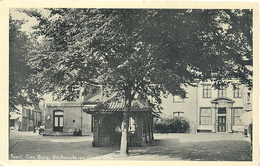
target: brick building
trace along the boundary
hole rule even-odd
[[[99,90],[92,94],[91,94],[84,96],[80,92],[77,99],[72,101],[64,101],[60,100],[60,97],[56,95],[51,93],[44,96],[44,101],[42,102],[43,108],[42,107],[43,120],[45,128],[44,133],[45,135],[49,134],[56,135],[73,135],[73,133],[75,129],[79,129],[81,130],[83,135],[86,135],[91,134],[91,115],[84,113],[82,109],[83,105],[87,103],[93,107],[99,102],[101,94],[101,90],[99,88]]]

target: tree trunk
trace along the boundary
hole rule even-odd
[[[129,114],[131,106],[131,102],[128,103],[128,105],[126,101],[125,103],[125,109],[123,115],[123,120],[121,126],[121,132],[122,130],[121,138],[120,155],[123,156],[129,156],[128,147],[128,136],[129,120]]]
[[[122,132],[121,139],[120,155],[123,156],[127,156],[129,155],[128,148],[128,135],[129,121],[129,117],[128,110],[126,110],[123,115],[123,119],[121,127]]]

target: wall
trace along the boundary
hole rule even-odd
[[[44,99],[45,99],[44,103],[41,103],[40,108],[45,110],[43,114],[44,119],[45,123],[45,133],[49,133],[53,132],[53,111],[58,110],[62,110],[64,114],[63,115],[63,121],[64,119],[63,126],[63,132],[68,132],[73,133],[73,132],[77,127],[77,129],[81,129],[82,127],[82,133],[83,135],[87,135],[91,133],[91,115],[85,113],[81,111],[81,102],[83,98],[79,98],[78,100],[74,101],[66,102],[68,101],[53,101],[53,99],[52,94],[45,94]],[[50,120],[46,120],[48,116],[51,116]],[[82,116],[82,121],[81,119]]]
[[[75,107],[71,106],[61,106],[57,107],[48,107],[45,113],[45,118],[48,118],[46,117],[51,116],[50,120],[45,119],[45,132],[53,132],[53,111],[58,110],[62,110],[64,114],[63,115],[64,120],[63,127],[63,132],[69,132],[73,133],[73,132],[76,128],[81,129],[81,125],[82,127],[82,133],[83,135],[90,134],[91,132],[91,115],[81,112],[81,107],[79,106]],[[82,116],[82,120],[81,122],[81,118]]]
[[[187,93],[186,97],[188,97],[183,100],[183,102],[177,102],[173,101],[173,96],[169,95],[168,98],[163,98],[162,101],[162,105],[163,109],[162,112],[161,117],[169,117],[169,116],[173,117],[173,113],[176,112],[183,112],[184,114],[184,119],[185,117],[188,121],[191,127],[190,129],[190,133],[195,133],[196,131],[196,112],[197,114],[196,107],[196,93],[197,89],[196,87],[188,86],[189,87],[185,87],[185,89]]]
[[[184,114],[184,118],[188,119],[188,120],[191,127],[190,133],[195,133],[197,132],[197,128],[205,130],[211,130],[215,133],[214,126],[217,123],[216,120],[217,117],[213,116],[214,113],[215,115],[215,109],[212,103],[211,102],[212,100],[218,97],[218,90],[213,88],[211,88],[211,97],[209,98],[203,98],[203,84],[211,84],[211,82],[207,82],[209,83],[198,83],[198,87],[191,87],[193,86],[184,87],[187,93],[187,98],[182,102],[174,102],[173,100],[173,96],[169,96],[168,98],[163,98],[162,103],[162,107],[164,108],[162,111],[161,117],[166,117],[173,116],[174,111],[175,112],[183,112]],[[200,123],[199,118],[200,120],[200,109],[203,107],[207,107],[212,109],[212,121],[212,125],[199,125]],[[234,102],[232,107],[236,107],[243,108],[244,104],[244,97],[243,95],[247,93],[243,93],[241,98],[235,98],[233,95],[233,87],[231,84],[230,86],[226,88],[226,97],[232,99]],[[251,119],[247,117],[241,119],[245,121],[239,126],[232,126],[232,131],[233,130],[241,130],[246,123],[246,119]],[[227,117],[229,121],[229,127],[232,125],[233,111],[231,111]],[[247,90],[246,86],[241,86],[241,90],[242,92],[246,92]],[[228,130],[231,131],[231,128]]]

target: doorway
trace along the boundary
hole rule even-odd
[[[218,132],[226,132],[226,116],[218,116]]]
[[[62,132],[63,130],[63,111],[59,110],[55,111],[52,113],[54,114],[53,119],[53,131],[57,131]]]

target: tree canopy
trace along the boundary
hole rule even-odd
[[[121,94],[125,92],[123,83],[130,83],[132,79],[132,85],[135,91],[147,93],[150,86],[157,87],[161,85],[172,93],[181,93],[182,91],[179,86],[180,83],[189,83],[197,79],[204,80],[208,79],[235,78],[240,79],[243,83],[252,84],[251,80],[246,78],[253,73],[246,67],[249,61],[252,66],[252,11],[248,10],[205,10],[135,9],[48,9],[50,12],[50,17],[46,18],[36,11],[27,12],[29,15],[37,17],[40,22],[37,28],[37,34],[45,37],[43,41],[44,45],[42,49],[36,49],[32,55],[34,67],[39,69],[44,75],[48,75],[50,86],[57,85],[61,86],[67,89],[72,89],[79,85],[82,86],[87,83],[92,83],[98,79],[104,81],[106,85],[113,86],[109,88],[119,90]]]
[[[223,79],[238,79],[243,83],[251,85],[252,81],[249,76],[253,75],[247,66],[252,64],[252,10],[208,10],[164,9],[61,9],[49,9],[50,17],[45,17],[36,11],[25,11],[28,15],[38,18],[39,24],[35,28],[35,34],[43,37],[42,41],[30,52],[30,67],[37,70],[37,80],[43,84],[43,88],[51,91],[60,90],[65,94],[63,99],[73,99],[79,88],[98,83],[104,86],[106,94],[116,94],[124,99],[127,106],[124,120],[122,124],[122,138],[127,134],[128,126],[127,113],[130,109],[132,101],[138,98],[146,102],[153,108],[160,110],[161,95],[178,94],[185,98],[185,92],[181,87],[182,83],[187,85],[197,80],[206,80],[223,81]],[[127,150],[121,144],[121,149]]]
[[[11,111],[16,110],[16,106],[20,105],[24,106],[33,104],[38,102],[39,98],[37,94],[39,89],[32,76],[33,73],[35,73],[28,63],[29,58],[28,56],[30,41],[29,37],[27,36],[25,32],[20,31],[21,25],[26,22],[23,20],[15,20],[9,15],[9,107]]]

